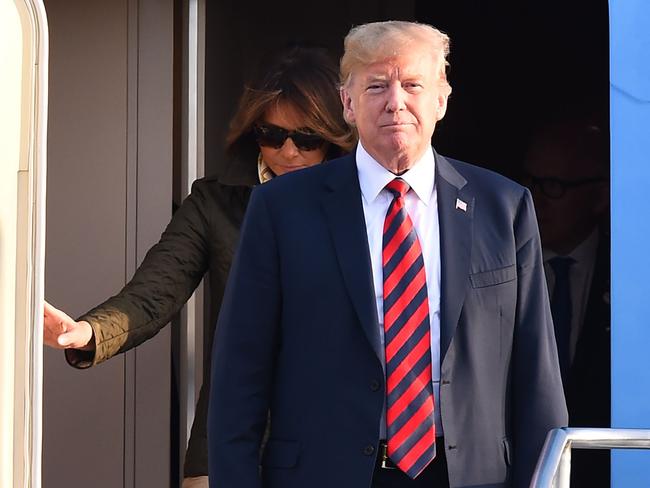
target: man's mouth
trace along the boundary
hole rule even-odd
[[[393,122],[387,123],[381,125],[381,127],[398,127],[412,125],[412,123],[408,122],[397,121]]]

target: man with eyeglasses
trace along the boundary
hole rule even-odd
[[[569,425],[575,427],[610,427],[610,352],[609,207],[609,153],[606,133],[597,125],[585,118],[572,118],[544,125],[535,132],[525,160],[525,183],[531,189],[539,224],[559,358],[569,413]],[[572,486],[609,487],[609,451],[578,451],[572,455]]]

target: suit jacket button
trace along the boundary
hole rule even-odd
[[[367,446],[363,448],[363,454],[367,456],[371,456],[375,451],[375,447],[372,445],[367,445]]]
[[[377,380],[372,380],[370,384],[370,387],[371,391],[375,392],[379,390],[381,385],[380,386],[380,382]]]

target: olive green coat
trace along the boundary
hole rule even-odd
[[[185,462],[185,476],[207,476],[207,413],[211,347],[215,325],[241,225],[252,187],[257,181],[256,165],[249,164],[230,164],[231,171],[227,175],[200,179],[193,184],[191,193],[177,210],[158,243],[151,248],[129,283],[116,295],[89,311],[77,320],[87,320],[93,328],[96,350],[90,353],[77,350],[66,350],[66,358],[71,365],[78,368],[88,368],[136,346],[156,335],[182,307],[198,285],[205,273],[209,270],[210,310],[205,335],[204,386],[201,390]]]

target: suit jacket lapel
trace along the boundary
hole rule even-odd
[[[326,215],[343,278],[354,307],[364,331],[378,358],[382,356],[372,278],[372,270],[360,190],[354,157],[350,155],[332,164],[332,170],[326,183],[326,190],[321,201]]]
[[[474,199],[470,192],[465,188],[467,181],[456,170],[446,158],[436,154],[436,184],[440,231],[441,273],[441,286],[440,351],[441,363],[444,358],[456,330],[465,296],[468,281],[472,239]]]

